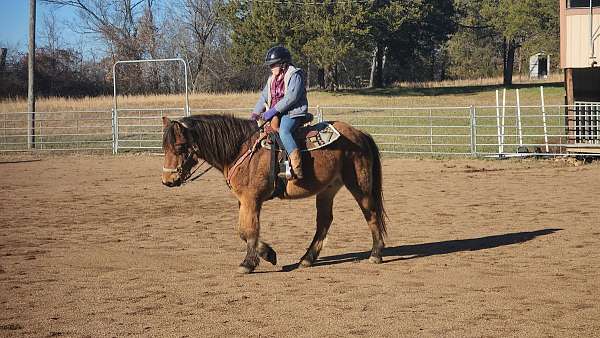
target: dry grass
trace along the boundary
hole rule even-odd
[[[395,87],[380,89],[366,89],[346,90],[335,93],[320,91],[309,91],[309,101],[311,106],[350,106],[373,107],[390,106],[399,107],[495,105],[495,90],[501,88],[501,79],[497,79],[489,79],[435,82],[415,84],[403,84]],[[190,94],[190,105],[191,109],[216,108],[236,108],[249,109],[254,106],[258,96],[258,92],[245,92],[241,93],[217,94]],[[41,98],[37,100],[36,111],[109,110],[113,105],[113,96],[69,98]],[[560,82],[547,83],[538,82],[525,84],[516,84],[516,87],[521,87],[521,104],[526,105],[540,105],[539,85],[544,85],[546,104],[562,104],[564,100],[564,90]],[[171,108],[184,106],[184,95],[147,95],[143,96],[128,96],[119,98],[119,108]],[[0,112],[21,112],[27,110],[26,99],[5,99],[0,102]],[[507,96],[508,104],[515,104],[515,91],[510,89]],[[550,80],[555,80],[553,76]]]
[[[336,92],[309,91],[310,107],[322,106],[325,118],[346,121],[376,136],[382,151],[407,152],[466,153],[470,152],[469,136],[470,124],[468,108],[446,108],[477,106],[479,151],[490,152],[490,148],[482,145],[496,143],[496,109],[480,107],[495,105],[496,90],[503,88],[499,84],[500,78],[478,82],[427,83],[411,87],[406,85],[380,89],[355,89]],[[114,99],[110,96],[89,98],[42,98],[37,101],[37,112],[59,112],[63,113],[37,114],[36,121],[37,141],[43,149],[90,149],[95,148],[110,149],[113,137],[110,111]],[[174,117],[183,115],[181,111],[175,112],[165,108],[184,108],[184,95],[119,96],[119,108],[132,108],[131,111],[119,111],[119,146],[122,151],[152,147],[160,149],[161,124],[158,118],[164,115]],[[0,100],[0,122],[3,127],[3,149],[27,149],[26,131],[27,121],[25,114],[9,114],[28,110],[26,100]],[[199,109],[235,109],[232,113],[242,117],[249,113],[258,98],[257,91],[225,94],[190,94],[190,105],[193,113],[200,113]],[[521,104],[535,106],[540,104],[539,83],[515,85],[520,89]],[[545,101],[547,105],[563,104],[564,100],[564,91],[562,83],[542,83],[545,87]],[[389,116],[371,108],[378,107],[417,108],[430,107],[442,107],[438,109],[422,110],[412,110],[408,116]],[[524,125],[529,126],[540,126],[539,109],[532,108],[528,110],[523,108],[524,116],[531,114],[534,118],[524,117]],[[444,135],[432,136],[431,123],[441,126],[452,126],[452,132],[435,130]],[[547,122],[553,130],[564,130],[562,119],[554,117]],[[507,94],[507,105],[516,105],[515,89],[510,89]],[[507,126],[515,125],[514,109],[507,109]],[[527,132],[540,134],[540,130],[529,128]],[[540,143],[538,139],[527,138],[529,142]],[[507,142],[515,143],[514,138],[507,137]],[[139,109],[157,109],[161,111],[143,111]],[[561,115],[555,107],[551,112]],[[401,130],[398,125],[411,126]],[[377,121],[378,126],[371,126],[373,121]],[[90,111],[93,113],[78,113],[82,111]]]

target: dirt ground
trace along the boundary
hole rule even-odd
[[[263,260],[253,275],[237,275],[236,270],[246,251],[236,232],[237,204],[219,173],[213,170],[205,178],[176,189],[160,185],[161,157],[148,155],[106,156],[45,156],[41,157],[0,156],[0,336],[250,336],[285,337],[412,336],[598,336],[600,332],[600,179],[600,164],[575,165],[565,160],[429,160],[384,158],[384,191],[389,221],[384,264],[374,265],[367,261],[371,237],[357,205],[345,189],[337,197],[334,209],[334,222],[320,260],[314,268],[294,269],[314,233],[314,199],[268,202],[263,209],[261,235],[278,253],[279,265],[273,266]]]

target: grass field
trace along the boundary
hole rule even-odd
[[[412,84],[401,84],[401,86],[381,89],[361,89],[343,90],[338,92],[310,91],[308,97],[311,106],[324,106],[399,107],[495,105],[495,90],[502,89],[501,85],[489,84],[490,81],[478,81],[473,82],[460,82]],[[113,99],[111,95],[101,97],[69,98],[39,98],[36,103],[36,111],[43,111],[107,110],[113,107]],[[228,94],[190,94],[190,107],[194,109],[215,108],[249,108],[253,107],[258,97],[258,92],[247,92]],[[543,85],[545,89],[545,99],[547,105],[564,103],[564,90],[562,82],[535,82],[531,83],[517,84],[508,90],[507,100],[511,103],[516,103],[514,89],[520,88],[522,105],[540,105],[539,85]],[[147,95],[119,97],[119,107],[140,108],[147,108],[184,107],[184,95]],[[25,99],[2,99],[0,103],[0,112],[22,112],[27,110],[27,103]]]
[[[355,89],[336,92],[310,91],[308,95],[312,113],[319,105],[326,119],[344,120],[374,135],[383,152],[471,153],[471,134],[468,108],[441,108],[446,107],[492,106],[496,105],[496,90],[503,88],[493,83],[494,79],[472,83],[463,81],[455,82],[405,84],[383,89]],[[90,98],[42,98],[37,101],[37,112],[56,112],[47,114],[39,113],[36,119],[38,139],[44,149],[81,148],[110,148],[112,142],[110,109],[113,105],[113,97],[106,96]],[[181,110],[173,111],[167,108],[184,108],[184,95],[119,96],[119,109],[130,108],[119,112],[119,147],[124,150],[148,147],[160,148],[161,127],[157,118],[162,115],[176,116],[184,114]],[[190,107],[193,113],[203,113],[202,109],[214,109],[218,112],[232,112],[241,117],[247,116],[257,100],[258,92],[229,94],[190,94]],[[14,145],[22,147],[26,145],[26,122],[24,114],[12,114],[27,111],[26,100],[7,99],[0,102],[0,121],[3,127],[2,149],[9,150]],[[516,88],[520,89],[520,105],[539,106],[541,102],[539,85],[544,85],[545,105],[558,105],[564,103],[564,91],[562,83],[556,82],[519,83],[507,91],[506,105],[516,105]],[[479,151],[493,152],[496,147],[496,108],[477,108],[479,143],[483,144]],[[541,122],[539,108],[523,108],[525,132],[534,135],[540,135]],[[515,109],[507,109],[507,143],[517,143]],[[562,119],[550,119],[549,124],[562,133]],[[544,140],[537,136],[524,141],[531,143],[539,143]],[[141,111],[141,109],[161,108],[161,111]],[[407,109],[379,110],[390,107]]]

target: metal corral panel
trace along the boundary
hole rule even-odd
[[[600,102],[575,102],[575,113],[573,116],[575,120],[575,131],[576,143],[593,144],[600,144]]]

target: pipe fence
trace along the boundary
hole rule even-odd
[[[398,108],[390,107],[385,108],[367,107],[320,107],[319,111],[326,120],[338,120],[346,122],[372,135],[383,153],[392,153],[403,154],[470,155],[475,153],[472,121],[473,107]]]
[[[600,103],[579,102],[575,105],[529,106],[514,105],[443,107],[353,107],[333,106],[311,107],[310,111],[319,119],[344,121],[372,135],[383,153],[395,154],[485,156],[494,157],[536,155],[546,156],[566,154],[573,147],[587,149],[598,148],[600,143]],[[28,112],[0,112],[0,152],[68,151],[135,152],[149,151],[160,152],[162,144],[162,116],[177,119],[186,115],[186,108],[158,108],[154,109],[121,108],[103,111],[76,111],[36,112],[33,144],[28,143]],[[191,114],[230,114],[247,119],[252,108],[227,108],[223,109],[192,109]]]
[[[0,112],[0,152],[10,152],[39,151],[43,152],[54,151],[105,151],[112,150],[114,141],[115,129],[112,111],[95,111],[69,111],[35,112],[34,133],[30,134],[28,120],[32,114],[27,112]],[[31,135],[31,142],[27,139]]]

